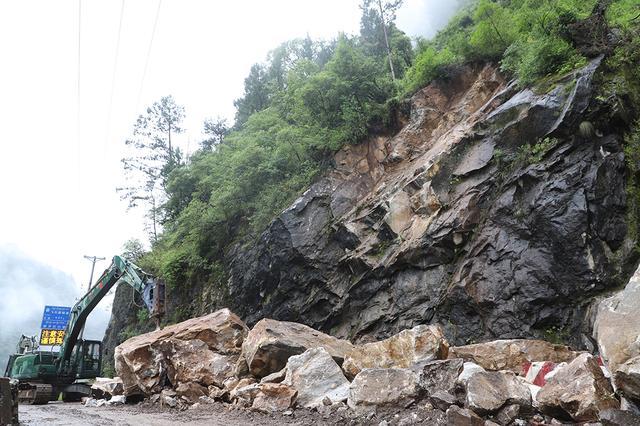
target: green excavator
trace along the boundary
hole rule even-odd
[[[34,339],[23,336],[18,344],[20,353],[11,355],[5,371],[5,376],[18,380],[18,398],[20,403],[33,404],[45,404],[51,400],[57,400],[61,393],[64,401],[78,401],[83,396],[88,396],[92,393],[88,381],[100,375],[102,362],[101,355],[101,341],[81,339],[81,332],[90,313],[115,284],[125,282],[140,293],[145,304],[157,326],[164,312],[164,284],[121,256],[115,256],[111,264],[82,298],[73,306],[59,352],[47,351],[39,351]]]

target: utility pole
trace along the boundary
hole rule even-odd
[[[91,273],[90,278],[88,285],[87,292],[91,288],[93,277],[95,265],[96,262],[99,261],[105,260],[105,257],[90,256],[84,255],[84,258],[91,261],[92,263]]]
[[[91,288],[92,284],[93,276],[96,262],[99,261],[105,260],[105,257],[90,256],[84,255],[84,258],[91,261],[92,263],[91,273],[90,278],[87,289],[87,294]],[[83,326],[80,332],[79,338],[82,339],[84,330],[84,326]]]
[[[396,78],[393,64],[391,50],[388,38],[385,16],[384,11],[382,4],[382,0],[378,0],[378,4],[380,16],[382,24],[384,36],[386,47],[388,58],[392,80],[395,83]]]

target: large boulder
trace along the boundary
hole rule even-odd
[[[481,415],[495,413],[502,408],[511,405],[516,405],[526,410],[531,408],[532,402],[531,393],[528,387],[522,382],[518,378],[513,372],[507,371],[488,371],[475,373],[468,379],[466,390],[466,399],[465,403],[468,408]]]
[[[636,401],[640,401],[640,356],[638,356],[630,359],[618,367],[614,374],[614,384],[617,391],[625,397]]]
[[[354,346],[346,355],[343,366],[346,376],[353,378],[364,368],[409,368],[415,366],[422,365],[428,361],[446,358],[448,353],[448,344],[439,325],[420,325],[411,329],[405,330],[385,340]]]
[[[615,399],[611,385],[604,375],[596,360],[589,354],[582,354],[566,366],[558,370],[556,374],[551,377],[537,394],[537,400],[542,411],[557,418],[570,419],[580,422],[597,421],[601,411],[608,409],[619,409],[619,402]]]
[[[263,377],[283,369],[291,356],[298,355],[309,349],[323,347],[337,362],[342,363],[346,354],[352,349],[352,344],[348,341],[336,338],[313,329],[305,325],[292,322],[278,321],[270,319],[263,319],[256,324],[248,334],[242,346],[242,354],[248,364],[251,374],[257,377]]]
[[[377,368],[373,369],[364,369],[356,376],[351,384],[348,401],[348,405],[356,411],[363,411],[380,406],[406,407],[412,404],[420,395],[420,388],[418,384],[418,375],[413,371],[409,369],[395,368]]]
[[[177,386],[178,382],[201,382],[205,384],[218,383],[227,370],[226,363],[234,365],[241,351],[241,346],[249,330],[240,318],[227,309],[222,309],[206,316],[195,318],[129,339],[118,346],[115,351],[115,365],[118,375],[123,381],[125,395],[140,393],[151,394],[160,392],[168,375],[173,385]]]
[[[540,340],[513,339],[511,340],[499,340],[463,346],[450,347],[449,352],[449,358],[461,358],[466,361],[474,362],[487,370],[497,371],[502,370],[510,370],[518,374],[522,372],[524,366],[536,361],[550,361],[556,363],[571,361],[583,352],[572,351],[568,346],[554,344]]]
[[[322,347],[306,350],[303,354],[290,357],[286,366],[286,375],[282,383],[297,391],[297,405],[306,408],[313,408],[321,406],[328,402],[332,403],[346,401],[349,395],[349,388],[350,384],[339,367],[329,353]]]
[[[600,353],[612,373],[629,359],[640,355],[640,315],[637,314],[640,310],[640,268],[638,268],[624,289],[613,296],[602,301],[598,306],[594,326],[594,336],[597,341]]]
[[[221,388],[226,379],[233,376],[237,355],[222,355],[213,351],[201,340],[191,340],[185,341],[171,338],[159,343],[157,351],[166,367],[166,375],[172,385],[176,386],[181,383],[197,382],[207,386],[214,385]]]

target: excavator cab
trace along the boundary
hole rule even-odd
[[[74,366],[73,370],[76,374],[76,379],[87,379],[94,378],[100,375],[102,358],[101,357],[101,342],[96,340],[87,340],[79,339],[74,348],[71,358],[71,364]]]

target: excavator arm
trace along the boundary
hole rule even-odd
[[[143,295],[143,299],[153,318],[158,322],[164,311],[164,286],[152,276],[143,271],[131,262],[119,256],[114,256],[111,264],[98,279],[85,295],[73,306],[57,362],[57,370],[60,375],[70,374],[72,368],[70,364],[71,355],[76,344],[80,333],[85,324],[87,317],[108,292],[112,288],[118,283],[124,282]]]

